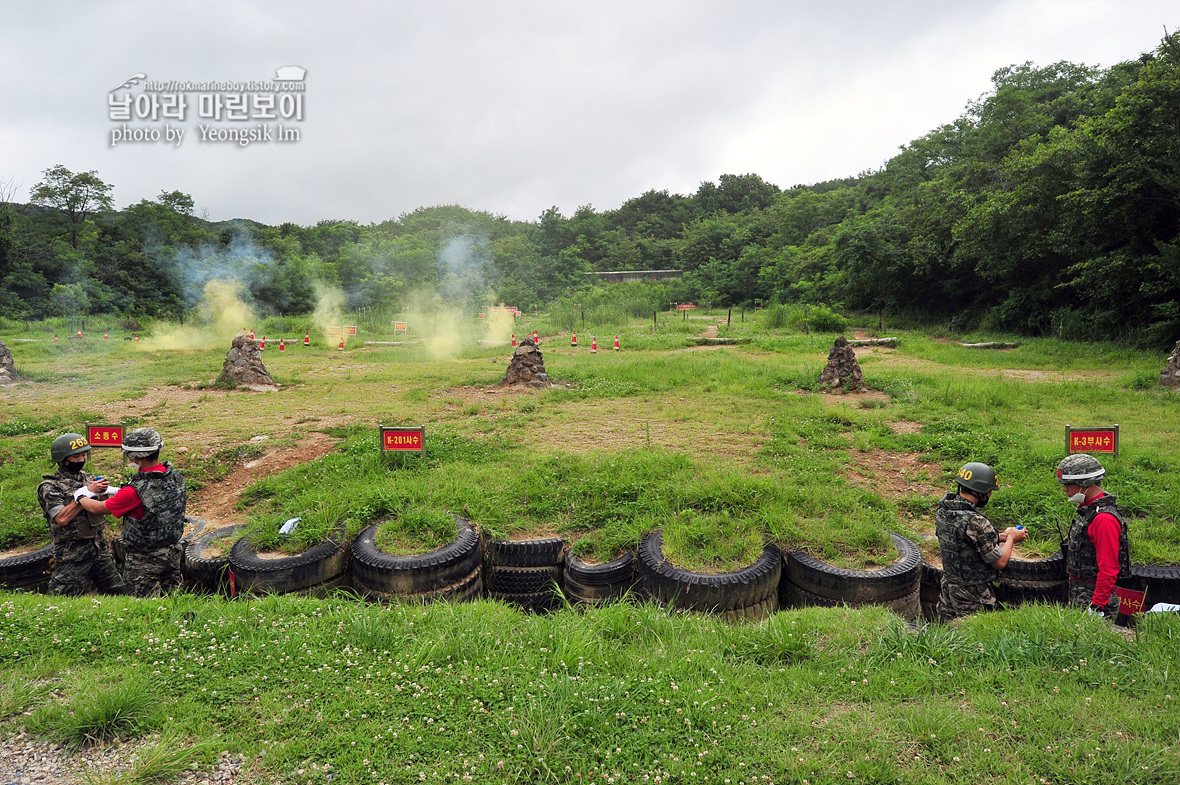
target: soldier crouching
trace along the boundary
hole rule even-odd
[[[129,593],[139,597],[153,597],[177,589],[181,584],[181,561],[183,550],[180,541],[183,533],[187,496],[184,478],[168,463],[159,463],[159,451],[163,444],[161,437],[153,428],[139,428],[125,435],[122,448],[129,461],[138,467],[137,474],[106,503],[84,498],[81,503],[89,511],[105,511],[124,520],[122,537],[125,552],[124,577]]]

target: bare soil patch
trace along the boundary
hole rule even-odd
[[[0,551],[0,560],[23,555],[41,549],[50,542],[43,542],[39,544],[17,546],[7,550]],[[48,532],[46,535],[48,539]]]
[[[258,458],[237,466],[223,482],[210,484],[191,495],[189,501],[190,513],[205,518],[209,529],[215,529],[245,522],[245,513],[235,508],[242,490],[260,478],[310,461],[328,454],[340,440],[318,431],[298,440],[295,444],[270,450]]]
[[[903,434],[915,434],[920,432],[923,426],[922,423],[904,420],[898,421],[889,421],[885,423],[894,433]]]
[[[867,389],[847,392],[829,391],[824,391],[819,393],[824,400],[828,403],[836,403],[840,402],[852,405],[859,402],[876,401],[890,401],[891,399],[888,394],[882,391],[870,390]]]
[[[851,463],[846,473],[847,479],[854,485],[869,488],[890,500],[897,500],[909,496],[918,495],[930,498],[932,504],[945,493],[940,479],[941,470],[938,464],[922,462],[922,453],[891,452],[882,450],[863,452],[854,450],[850,452]]]

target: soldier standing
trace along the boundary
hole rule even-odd
[[[50,455],[59,468],[55,473],[45,475],[37,491],[38,500],[48,523],[53,540],[54,564],[48,593],[58,595],[80,595],[95,585],[103,593],[122,594],[125,586],[104,537],[104,514],[85,511],[78,501],[84,490],[96,495],[106,494],[108,484],[105,479],[99,479],[82,470],[91,447],[85,436],[75,433],[59,435],[51,444]]]
[[[1014,544],[1026,538],[1027,531],[1011,527],[998,534],[988,519],[977,510],[987,505],[993,491],[998,489],[996,472],[987,464],[972,462],[961,467],[956,476],[958,493],[947,493],[939,503],[936,519],[936,529],[943,565],[943,575],[940,598],[936,608],[937,619],[945,622],[986,609],[995,610],[996,600],[990,584],[1009,561]]]
[[[164,443],[157,431],[150,428],[138,428],[126,434],[121,446],[124,454],[139,469],[130,481],[106,502],[83,498],[81,503],[87,511],[106,512],[124,519],[122,538],[125,551],[124,577],[130,593],[138,597],[156,596],[180,587],[182,548],[180,540],[183,533],[187,496],[184,478],[168,462],[160,464],[158,454]]]
[[[1069,581],[1069,601],[1072,606],[1085,607],[1100,615],[1116,616],[1120,602],[1113,592],[1117,580],[1131,578],[1131,559],[1127,524],[1123,511],[1116,504],[1116,497],[1103,491],[1100,484],[1106,470],[1095,457],[1083,452],[1065,457],[1057,467],[1057,479],[1070,501],[1078,505],[1076,517],[1069,530],[1066,564]]]

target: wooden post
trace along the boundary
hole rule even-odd
[[[732,312],[731,308],[727,310],[727,327],[731,325]]]

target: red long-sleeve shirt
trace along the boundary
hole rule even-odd
[[[1117,519],[1109,513],[1098,513],[1088,528],[1088,537],[1095,547],[1099,572],[1091,602],[1095,604],[1105,606],[1109,601],[1119,573],[1119,546],[1121,527]]]

